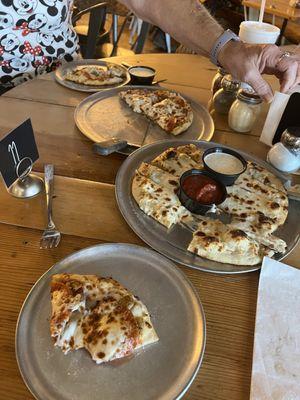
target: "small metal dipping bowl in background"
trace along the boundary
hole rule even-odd
[[[226,188],[224,184],[220,180],[216,179],[214,175],[207,171],[195,169],[192,169],[185,172],[180,178],[180,185],[177,194],[179,199],[183,206],[193,213],[203,215],[210,210],[213,205],[218,205],[225,201],[227,194]],[[186,178],[193,175],[203,175],[210,178],[216,182],[218,186],[222,189],[223,193],[221,200],[217,202],[211,203],[207,203],[209,204],[199,202],[187,195],[182,186],[183,183]]]
[[[239,153],[229,149],[222,147],[214,147],[206,150],[203,154],[202,159],[204,167],[207,171],[211,173],[213,178],[218,180],[222,182],[225,186],[229,186],[233,185],[236,180],[240,175],[246,171],[247,167],[247,163],[245,160]],[[242,171],[236,174],[224,174],[216,171],[212,169],[206,164],[205,159],[207,155],[211,154],[213,153],[224,153],[229,154],[240,160],[244,167]]]
[[[129,73],[131,78],[131,84],[136,85],[152,85],[156,72],[156,71],[154,68],[146,66],[140,65],[134,65],[136,66],[131,66],[128,70]],[[134,69],[138,69],[139,68],[143,68],[153,72],[153,74],[148,76],[143,76],[135,75],[134,73]]]

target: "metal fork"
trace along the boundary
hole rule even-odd
[[[40,248],[43,249],[57,247],[60,241],[61,237],[61,233],[57,230],[52,218],[52,207],[53,189],[54,165],[45,165],[44,170],[45,174],[44,178],[45,182],[45,190],[46,194],[47,210],[48,224],[42,235],[40,242]]]

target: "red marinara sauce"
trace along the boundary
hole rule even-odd
[[[196,175],[191,175],[185,178],[182,184],[182,187],[185,193],[192,199],[204,204],[217,204],[221,202],[223,196],[223,192],[222,188],[216,181],[209,177],[204,175],[198,174],[194,174]]]

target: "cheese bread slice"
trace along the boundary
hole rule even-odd
[[[264,184],[262,181],[258,180],[252,176],[247,170],[245,173],[241,174],[235,182],[234,186],[236,186],[254,194],[254,195],[258,195],[266,199],[273,201],[277,203],[283,207],[288,207],[288,197],[285,191],[279,190],[269,185]]]
[[[219,205],[219,208],[231,214],[236,215],[244,219],[247,219],[249,215],[254,214],[260,212],[267,217],[273,220],[277,227],[283,224],[287,218],[288,212],[288,208],[279,204],[278,202],[271,200],[263,196],[254,193],[244,189],[236,185],[232,185],[234,186],[227,187],[227,198],[223,203]]]
[[[285,241],[276,236],[265,231],[261,228],[260,224],[256,224],[250,221],[237,218],[233,218],[230,223],[230,227],[244,231],[247,235],[258,243],[271,249],[276,253],[285,253],[287,245]]]
[[[253,178],[267,185],[285,193],[286,191],[281,180],[265,168],[253,162],[248,162],[247,171],[248,174]]]
[[[218,220],[208,220],[204,219],[199,224],[191,242],[188,247],[188,251],[192,252],[201,257],[218,262],[239,265],[255,265],[261,262],[263,255],[261,251],[261,248],[257,242],[248,237],[246,233],[243,231],[224,224]],[[271,255],[271,251],[269,251],[269,255]]]
[[[132,186],[132,193],[134,198],[142,211],[147,215],[153,218],[160,223],[168,228],[181,221],[185,221],[191,219],[191,213],[185,208],[181,204],[176,194],[172,191],[160,186],[151,180],[143,176],[136,174],[133,179]]]
[[[156,157],[151,163],[151,164],[160,168],[166,171],[172,175],[179,178],[183,173],[191,169],[199,169],[199,163],[197,162],[187,154],[183,152],[179,152],[177,148],[170,148],[161,154]]]
[[[186,154],[190,157],[197,163],[199,169],[203,167],[202,156],[204,152],[204,150],[198,148],[196,145],[192,144],[188,144],[186,145],[178,146],[176,149],[177,152]]]
[[[137,171],[140,175],[144,176],[152,181],[158,185],[168,190],[169,191],[176,193],[179,187],[179,179],[171,174],[153,165],[146,163],[142,163],[138,169]]]

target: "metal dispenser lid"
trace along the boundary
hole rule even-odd
[[[256,93],[251,91],[251,92],[246,89],[240,89],[238,92],[237,98],[240,100],[245,102],[249,104],[258,104],[262,103],[262,101],[261,97],[256,94]]]
[[[240,86],[240,82],[232,77],[230,74],[226,74],[228,75],[225,75],[221,82],[221,86],[224,90],[225,91],[232,92],[237,92]]]
[[[296,154],[300,154],[300,127],[288,127],[283,133],[281,137],[281,142],[291,151]]]
[[[227,72],[224,68],[220,67],[218,69],[218,73],[224,77],[227,73]]]

